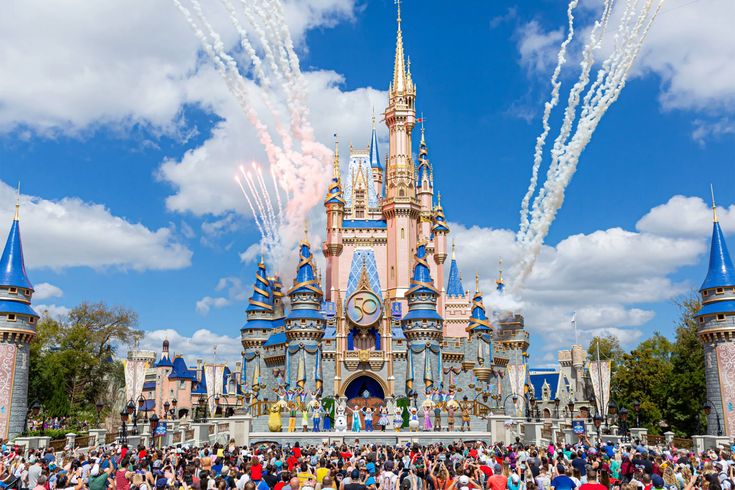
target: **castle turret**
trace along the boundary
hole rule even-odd
[[[159,360],[155,365],[156,368],[169,368],[169,369],[173,367],[173,363],[170,357],[169,350],[169,343],[168,339],[164,339],[162,343],[162,347],[161,356]]]
[[[375,117],[373,114],[372,121],[372,130],[370,147],[369,152],[369,158],[375,192],[379,197],[381,199],[385,197],[383,193],[384,189],[383,182],[384,179],[383,174],[383,168],[380,162],[379,151],[376,127],[375,126]]]
[[[452,245],[452,249],[450,269],[446,289],[444,311],[444,337],[467,337],[468,334],[466,330],[467,322],[471,312],[470,305],[470,301],[471,297],[468,291],[463,286],[461,273],[456,258],[454,242]]]
[[[493,354],[492,335],[493,329],[487,317],[482,295],[479,289],[479,276],[476,275],[475,286],[475,291],[472,302],[471,313],[468,325],[466,329],[469,334],[469,340],[476,345],[475,366],[473,373],[480,381],[488,381],[490,375],[492,371],[493,361]]]
[[[415,104],[416,88],[411,79],[410,69],[406,69],[401,26],[400,3],[398,9],[396,46],[393,78],[389,90],[389,104],[384,113],[386,124],[389,130],[389,155],[385,171],[386,192],[382,208],[383,215],[387,222],[387,244],[386,248],[388,268],[387,281],[387,294],[390,299],[402,299],[409,287],[410,279],[410,272],[403,264],[409,264],[415,249],[418,236],[417,226],[419,219],[420,207],[416,198],[414,166],[412,159],[412,131],[415,125]]]
[[[422,124],[421,133],[421,139],[419,147],[418,162],[416,182],[418,200],[420,205],[420,232],[422,236],[431,236],[433,224],[433,198],[434,194],[433,185],[433,171],[428,156],[428,148],[425,141],[425,132]]]
[[[31,308],[31,300],[34,288],[27,276],[24,263],[19,220],[19,202],[17,202],[15,216],[0,261],[0,335],[0,377],[3,381],[3,388],[0,392],[0,437],[4,440],[11,439],[23,431],[27,408],[29,361],[29,345],[36,334],[36,325],[39,315]]]
[[[411,281],[411,286],[406,295],[409,311],[403,318],[403,328],[405,336],[409,341],[424,342],[428,340],[437,340],[441,338],[443,319],[437,311],[437,301],[439,293],[434,284],[426,257],[426,242],[419,243],[415,257],[415,264]]]
[[[436,265],[435,269],[437,278],[437,283],[443,287],[444,281],[444,266],[447,256],[447,236],[450,231],[446,221],[443,208],[441,204],[441,194],[437,194],[437,204],[433,211],[433,225],[432,229],[434,249],[433,259]],[[443,311],[444,305],[444,297],[442,294],[439,299],[439,311]]]
[[[338,141],[336,141],[333,168],[333,176],[324,203],[327,214],[327,236],[322,248],[326,259],[326,299],[331,302],[333,291],[339,287],[339,258],[343,251],[342,230],[345,208],[345,203],[341,183]]]
[[[259,347],[262,345],[271,333],[273,326],[273,293],[270,281],[268,280],[266,267],[263,257],[261,256],[256,273],[252,296],[248,299],[248,305],[246,309],[246,322],[241,329],[241,341],[243,346],[246,350]]]
[[[735,389],[732,384],[735,374],[735,271],[717,215],[713,197],[713,229],[708,271],[700,290],[703,305],[696,316],[699,322],[699,336],[704,345],[707,398],[708,434],[732,437],[735,433],[735,415],[731,408],[735,402]]]
[[[325,322],[321,312],[321,305],[323,293],[319,284],[309,243],[305,237],[299,244],[299,261],[293,287],[288,292],[291,302],[291,309],[285,320],[286,328],[286,336],[289,341],[320,340],[324,333]]]

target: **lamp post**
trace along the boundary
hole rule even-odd
[[[555,419],[559,420],[559,408],[561,400],[557,397],[554,399],[555,415]]]
[[[518,399],[518,395],[516,394],[509,394],[511,395],[507,395],[503,401],[503,409],[505,414],[505,407],[508,399],[511,398],[512,398],[514,406],[515,408],[515,405]]]
[[[121,424],[120,439],[120,444],[127,444],[127,423],[129,415],[126,407],[120,413]]]
[[[703,406],[703,410],[706,416],[709,416],[712,410],[714,410],[716,416],[717,432],[717,436],[722,436],[722,430],[720,420],[720,416],[714,404],[707,399]]]
[[[138,412],[143,411],[144,413],[144,423],[148,423],[148,415],[147,417],[148,407],[146,401],[142,394],[141,394],[137,400],[138,404]]]
[[[640,421],[639,414],[641,406],[640,401],[636,399],[636,400],[633,401],[633,409],[635,413],[636,417],[636,427],[640,427]]]
[[[167,419],[169,415],[169,411],[170,407],[171,406],[169,401],[165,401],[163,406],[164,408],[163,418],[166,419]]]
[[[177,416],[176,409],[178,401],[175,397],[171,402],[171,407],[172,405],[171,411],[172,419],[175,420],[176,420]]]
[[[137,424],[137,414],[136,405],[132,399],[128,401],[127,406],[123,409],[128,415],[128,416],[132,417],[133,425],[133,435],[137,435],[138,431]]]
[[[204,397],[200,397],[198,401],[198,407],[196,411],[197,417],[195,417],[197,421],[201,422],[206,420],[207,411],[206,404],[206,400]]]
[[[100,401],[98,401],[95,405],[97,416],[96,424],[98,427],[100,426],[101,412],[104,407],[104,404]]]
[[[629,432],[628,427],[627,419],[629,414],[627,409],[624,407],[619,410],[619,427],[618,434],[622,436],[625,441]]]
[[[153,444],[152,445],[152,446],[157,447],[157,442],[156,444],[157,439],[156,430],[159,424],[159,419],[158,415],[154,412],[150,419],[149,419],[151,435]]]
[[[570,399],[568,403],[567,402],[567,407],[569,415],[570,421],[573,419],[574,407],[574,401]]]
[[[615,401],[611,399],[607,406],[609,418],[605,417],[605,421],[606,427],[608,427],[610,422],[614,423],[615,415],[616,417],[618,407],[616,402]]]

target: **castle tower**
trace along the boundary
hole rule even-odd
[[[398,3],[397,36],[393,78],[389,90],[389,104],[384,113],[386,124],[389,130],[389,156],[386,165],[386,193],[382,207],[383,215],[387,222],[387,295],[390,299],[403,297],[409,287],[410,279],[409,265],[416,246],[418,234],[417,226],[419,219],[420,209],[415,192],[414,165],[412,159],[412,131],[415,125],[415,104],[416,88],[411,79],[410,66],[406,70],[401,27],[400,3]]]
[[[696,317],[699,322],[699,336],[704,346],[707,396],[707,403],[710,408],[708,416],[708,434],[732,437],[735,433],[735,414],[731,408],[735,403],[735,315],[735,272],[718,219],[713,197],[713,230],[709,263],[707,275],[700,288],[702,307]]]
[[[476,275],[475,288],[475,293],[473,297],[472,303],[470,320],[466,329],[469,335],[469,342],[476,345],[474,374],[480,381],[487,382],[492,371],[493,361],[493,350],[492,337],[493,329],[487,317],[482,295],[479,289],[479,276]]]
[[[261,256],[256,273],[252,296],[248,299],[248,305],[246,309],[246,322],[241,329],[241,343],[246,352],[254,349],[258,349],[268,337],[273,329],[274,305],[274,296],[272,286],[267,276],[266,266],[262,256]]]
[[[19,221],[19,201],[14,218],[0,261],[0,335],[0,377],[3,381],[0,391],[0,436],[4,441],[12,438],[23,432],[28,403],[29,345],[36,334],[36,324],[39,316],[31,307],[33,287],[26,274],[23,255]]]
[[[155,365],[156,368],[169,368],[169,369],[173,367],[173,363],[170,357],[169,348],[169,343],[168,339],[164,339],[162,343],[162,347],[161,356],[159,360]]]
[[[287,343],[285,348],[287,384],[292,387],[296,386],[310,390],[321,391],[323,382],[321,378],[321,347],[320,343],[325,331],[325,320],[320,310],[323,294],[318,281],[309,242],[305,236],[299,246],[299,261],[293,286],[288,293],[291,303],[291,309],[285,321]]]
[[[433,258],[436,265],[435,269],[437,278],[437,283],[443,287],[444,281],[444,266],[447,256],[447,236],[450,231],[448,227],[441,203],[441,195],[439,192],[436,206],[433,211],[433,224],[432,229],[434,248]],[[444,300],[445,294],[440,294],[438,306],[440,312],[444,310]]]
[[[370,147],[369,152],[370,167],[371,167],[373,182],[376,194],[378,195],[380,199],[384,198],[383,191],[383,168],[380,162],[377,134],[375,124],[375,117],[373,114],[372,121],[372,130]]]
[[[327,214],[327,236],[322,248],[326,259],[326,300],[332,301],[334,290],[338,289],[340,273],[339,258],[343,251],[342,230],[345,208],[345,202],[341,185],[338,141],[336,141],[333,168],[333,177],[328,189],[324,202]]]
[[[419,147],[417,174],[416,182],[417,190],[417,194],[420,206],[420,222],[419,231],[422,236],[431,236],[431,229],[433,225],[433,198],[434,194],[433,183],[433,171],[428,156],[428,148],[425,141],[425,133],[422,125],[421,132],[421,139]]]
[[[471,312],[470,307],[470,298],[469,291],[465,290],[462,282],[462,278],[456,258],[454,244],[453,242],[449,275],[446,289],[444,314],[445,318],[444,325],[444,335],[450,337],[467,337],[466,327]]]
[[[406,294],[409,311],[403,318],[402,323],[403,332],[408,342],[407,364],[409,373],[407,377],[407,392],[410,391],[417,368],[422,374],[425,389],[429,389],[436,383],[440,383],[442,378],[442,360],[441,345],[443,330],[443,318],[437,311],[437,300],[440,292],[435,288],[427,260],[426,243],[423,241],[418,244],[410,290]]]

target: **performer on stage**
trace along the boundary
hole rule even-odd
[[[436,404],[434,408],[434,430],[437,431],[441,432],[442,428],[441,427],[441,417],[442,411],[439,405],[440,404]]]
[[[363,411],[356,405],[351,410],[353,414],[352,427],[352,431],[355,432],[360,432],[361,430],[361,424],[360,415]]]
[[[320,403],[316,403],[312,404],[312,432],[320,432],[320,425],[322,412],[323,410]]]
[[[461,405],[462,429],[462,431],[470,431],[470,404],[468,400],[467,396],[465,396]]]
[[[431,431],[432,429],[431,416],[431,409],[429,405],[428,404],[424,404],[423,408],[422,406],[423,411],[424,421],[424,431]]]
[[[365,429],[368,433],[373,431],[373,409],[369,407],[365,407],[363,410],[364,417],[365,421]]]
[[[378,424],[380,427],[382,432],[384,432],[386,428],[386,427],[389,423],[388,418],[388,411],[387,407],[380,407],[379,410],[379,417]]]
[[[397,405],[396,406],[394,410],[393,420],[394,426],[396,432],[400,432],[403,423],[402,408]]]

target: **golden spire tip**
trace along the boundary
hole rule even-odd
[[[455,241],[453,237],[452,242],[452,260],[455,260]]]
[[[475,276],[476,292],[479,292],[479,273],[476,272]]]
[[[710,184],[711,192],[712,205],[713,215],[713,222],[718,222],[717,209],[715,200],[714,189],[712,184]]]
[[[20,199],[21,194],[20,187],[20,181],[18,181],[17,190],[14,221],[19,221],[19,217]]]

